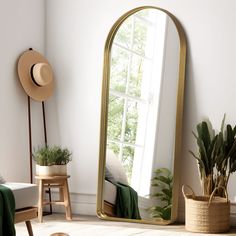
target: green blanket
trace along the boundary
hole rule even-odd
[[[117,216],[122,218],[137,219],[141,219],[138,206],[138,197],[137,192],[128,185],[127,185],[120,183],[112,183],[115,184],[117,187],[116,206],[116,210]]]
[[[0,236],[14,236],[16,235],[14,223],[15,209],[15,201],[14,196],[11,190],[8,188],[2,185],[0,185]]]

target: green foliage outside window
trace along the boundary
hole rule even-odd
[[[108,139],[116,140],[120,140],[121,138],[122,119],[123,115],[124,105],[124,99],[111,95],[110,94],[109,101],[108,120],[108,126],[107,133]],[[113,151],[115,151],[114,149]]]

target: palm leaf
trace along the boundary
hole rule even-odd
[[[200,174],[201,172],[201,177],[204,176],[206,176],[206,173],[205,168],[206,170],[204,162],[191,151],[189,151],[198,162],[199,166]]]
[[[157,180],[168,185],[170,185],[171,181],[168,177],[162,176],[158,176],[156,180]]]
[[[207,123],[204,120],[203,122],[197,125],[197,129],[199,137],[200,137],[204,144],[206,150],[207,150],[211,142],[211,139]]]
[[[200,157],[203,162],[204,162],[204,166],[206,174],[208,175],[209,173],[209,162],[205,146],[204,147],[204,143],[202,139],[193,132],[192,132],[196,139],[197,139],[197,143],[199,148]]]
[[[168,196],[168,198],[171,198],[172,196],[172,189],[170,189],[164,188],[163,190],[162,188],[162,192],[166,195],[164,196]]]
[[[223,135],[223,133],[225,124],[226,114],[224,114],[221,124],[221,131]]]

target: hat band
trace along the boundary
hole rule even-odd
[[[36,85],[40,87],[43,87],[41,85],[37,83],[34,77],[33,73],[33,69],[36,64],[33,64],[30,70],[30,72],[31,78],[35,85]]]

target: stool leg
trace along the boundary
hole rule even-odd
[[[43,209],[43,205],[44,191],[43,180],[39,180],[39,192],[38,207],[38,219],[41,224],[42,221]]]
[[[49,195],[49,199],[50,205],[49,203],[50,210],[50,214],[52,214],[52,203],[51,205],[52,199],[51,194],[50,183],[49,185],[48,193]]]
[[[63,187],[63,186],[60,186],[59,189],[59,200],[62,202],[64,202]]]
[[[72,220],[72,214],[71,210],[70,197],[69,192],[68,183],[67,179],[66,179],[63,184],[63,189],[64,201],[66,212],[66,219],[68,220]]]
[[[31,222],[29,221],[25,221],[27,229],[29,236],[33,236],[33,232]]]

